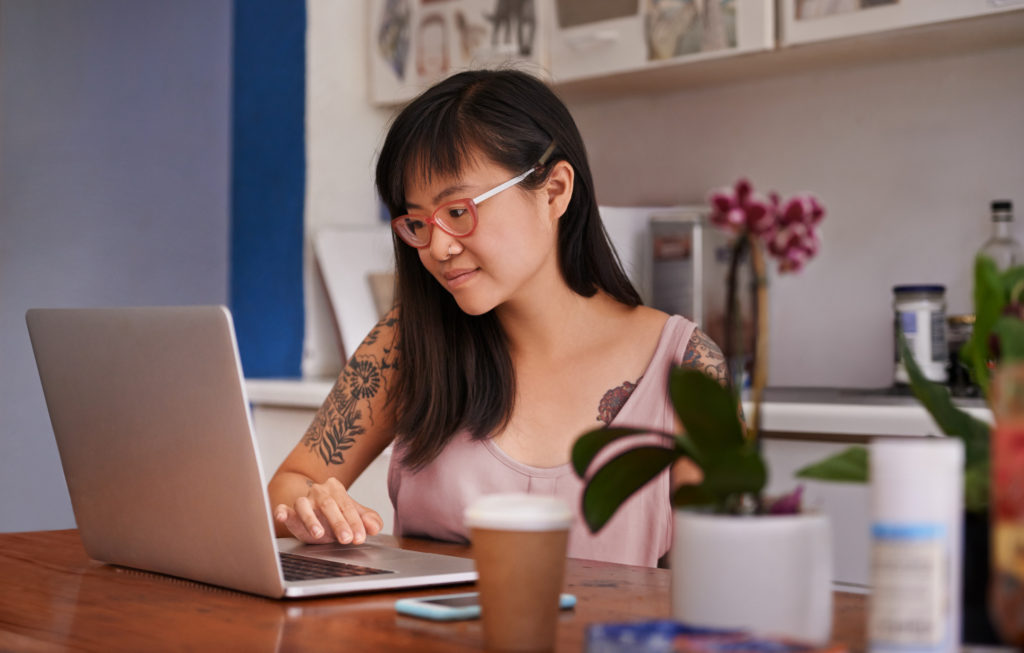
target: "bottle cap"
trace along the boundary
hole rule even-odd
[[[898,285],[893,287],[893,292],[896,294],[913,293],[945,293],[945,285],[923,284],[917,285]]]
[[[1009,222],[1013,220],[1012,209],[1012,202],[1009,200],[996,200],[991,202],[992,221],[997,222]]]

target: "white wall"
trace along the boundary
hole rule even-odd
[[[730,184],[745,174],[762,190],[776,189],[784,195],[806,190],[818,193],[828,208],[821,254],[799,275],[773,279],[771,290],[771,385],[885,386],[892,382],[892,285],[925,281],[947,285],[948,313],[970,312],[971,267],[975,251],[989,235],[988,202],[995,198],[1011,198],[1017,209],[1017,235],[1024,237],[1024,101],[1024,46],[948,57],[846,67],[655,95],[569,104],[587,143],[602,205],[654,205],[700,203],[711,189]]]
[[[926,59],[905,59],[883,64],[850,65],[695,89],[667,90],[659,94],[569,103],[588,145],[601,204],[624,206],[700,203],[711,189],[729,184],[746,174],[760,190],[776,189],[785,195],[809,189],[824,200],[830,212],[823,227],[823,252],[802,274],[774,279],[771,290],[771,384],[882,387],[892,382],[892,285],[928,281],[947,285],[948,314],[970,312],[971,268],[974,252],[988,236],[988,202],[1003,197],[1015,200],[1019,223],[1024,212],[1024,90],[1024,47],[1015,47]],[[307,232],[332,224],[373,224],[378,210],[372,188],[372,165],[392,111],[372,108],[366,103],[366,4],[309,0]],[[319,285],[310,272],[307,282],[308,313],[306,375],[332,374],[341,363],[331,355],[336,347]]]
[[[374,184],[375,160],[393,110],[373,108],[367,101],[367,3],[329,0],[308,0],[307,63],[307,90],[306,295],[307,317],[303,376],[334,376],[341,366],[329,310],[320,281],[316,276],[312,260],[311,239],[319,228],[331,225],[368,226],[379,222],[379,210]]]
[[[24,321],[25,309],[37,306],[76,306],[226,303],[228,276],[231,0],[179,0],[173,3],[124,0],[0,0],[0,532],[72,527],[74,523]]]

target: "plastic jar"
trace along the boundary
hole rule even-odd
[[[949,352],[948,381],[951,393],[955,396],[975,397],[980,396],[980,388],[971,380],[969,367],[961,360],[960,353],[964,346],[971,338],[975,321],[975,314],[961,314],[947,316],[947,344]]]
[[[871,568],[872,591],[869,602],[868,627],[869,650],[875,653],[953,653],[960,650],[961,608],[960,604],[962,545],[964,448],[961,440],[952,437],[932,438],[919,437],[902,439],[875,439],[870,446]]]
[[[947,382],[947,371],[948,351],[946,338],[945,297],[945,287],[941,285],[900,285],[893,288],[894,298],[893,304],[894,314],[895,366],[894,379],[897,384],[909,384],[909,377],[900,354],[899,335],[902,332],[915,361],[925,377],[932,381],[943,383]]]

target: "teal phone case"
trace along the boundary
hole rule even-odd
[[[480,617],[480,608],[479,603],[462,606],[454,606],[432,603],[431,600],[454,600],[474,598],[479,597],[477,592],[437,595],[422,597],[400,599],[395,602],[396,611],[400,614],[436,621],[448,621],[474,619]],[[569,594],[561,594],[559,603],[561,609],[570,609],[576,606],[576,596]]]

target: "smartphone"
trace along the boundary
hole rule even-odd
[[[475,592],[398,599],[394,605],[398,613],[421,618],[440,621],[462,620],[479,618],[480,614],[479,594]],[[576,606],[576,597],[569,594],[560,594],[560,609],[570,609]]]

